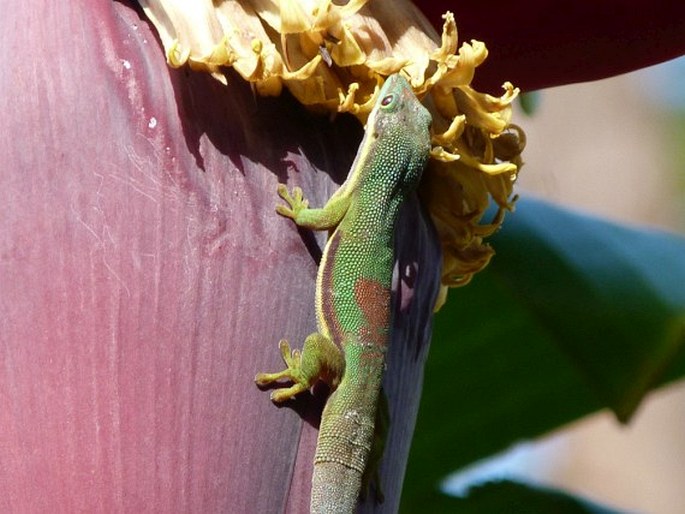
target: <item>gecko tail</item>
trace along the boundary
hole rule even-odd
[[[337,389],[330,395],[322,415],[314,461],[310,513],[315,514],[355,514],[364,481],[364,473],[369,467],[369,461],[374,445],[375,425],[382,375],[384,353],[371,345],[347,343],[345,347],[345,362],[348,367]],[[364,366],[357,366],[359,361],[364,362]],[[372,471],[378,467],[374,464]],[[350,366],[350,361],[356,365]]]
[[[357,470],[336,462],[320,462],[315,465],[313,478],[310,510],[311,514],[355,514],[361,489],[362,479],[362,474]]]

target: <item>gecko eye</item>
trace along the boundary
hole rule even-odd
[[[390,95],[386,95],[381,101],[381,105],[384,107],[386,107],[392,103],[395,97],[395,95],[393,94],[388,94]]]

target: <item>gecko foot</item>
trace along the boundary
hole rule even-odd
[[[300,212],[308,208],[309,203],[303,196],[302,188],[296,187],[292,189],[292,195],[284,184],[279,184],[277,191],[280,197],[287,202],[288,206],[282,205],[276,205],[276,212],[283,216],[296,220]]]
[[[303,350],[292,350],[286,339],[279,342],[280,353],[286,365],[285,370],[275,373],[260,373],[255,376],[255,381],[258,386],[265,386],[283,380],[291,381],[293,385],[289,387],[272,391],[271,396],[272,401],[279,403],[293,398],[298,394],[309,390],[317,380],[322,380],[334,389],[339,383],[343,373],[345,365],[343,354],[337,346],[326,337],[319,333],[312,333],[305,339]]]
[[[294,384],[288,388],[272,391],[271,396],[271,400],[277,403],[292,399],[298,394],[309,389],[310,385],[308,380],[303,377],[301,371],[301,355],[300,351],[296,349],[291,351],[288,341],[283,339],[279,343],[279,348],[283,359],[287,367],[282,371],[274,373],[258,373],[255,377],[255,381],[258,386],[265,386],[284,379],[294,382]]]

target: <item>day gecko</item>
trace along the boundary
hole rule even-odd
[[[309,208],[300,188],[293,188],[292,196],[283,184],[279,185],[278,194],[289,204],[276,206],[277,213],[294,220],[297,225],[311,229],[332,231],[324,250],[318,271],[315,300],[318,330],[306,338],[302,352],[291,349],[287,341],[281,339],[279,346],[287,368],[280,373],[258,373],[254,380],[260,387],[286,378],[293,383],[290,387],[274,390],[271,395],[273,402],[283,402],[311,388],[317,380],[324,380],[333,389],[322,414],[314,463],[311,498],[311,513],[354,513],[357,504],[374,437],[374,427],[391,327],[391,285],[394,262],[394,232],[401,204],[416,189],[430,152],[430,113],[421,105],[405,78],[397,74],[388,77],[381,89],[367,122],[364,136],[347,179],[321,210]]]

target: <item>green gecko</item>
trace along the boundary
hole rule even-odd
[[[333,391],[327,401],[322,415],[314,463],[311,498],[311,514],[355,512],[371,451],[386,355],[391,335],[391,285],[394,262],[394,231],[400,208],[404,200],[416,189],[429,156],[431,116],[415,96],[408,82],[399,74],[386,79],[368,119],[364,136],[347,179],[321,210],[309,208],[300,188],[294,188],[292,196],[282,183],[277,192],[288,204],[275,207],[278,213],[294,220],[297,225],[311,229],[332,231],[322,256],[316,283],[316,307],[318,330],[306,338],[302,352],[291,349],[286,340],[280,340],[279,347],[287,368],[279,373],[258,373],[254,379],[262,387],[285,378],[294,384],[290,387],[274,390],[271,395],[273,402],[283,402],[311,388],[317,380],[326,381]]]

